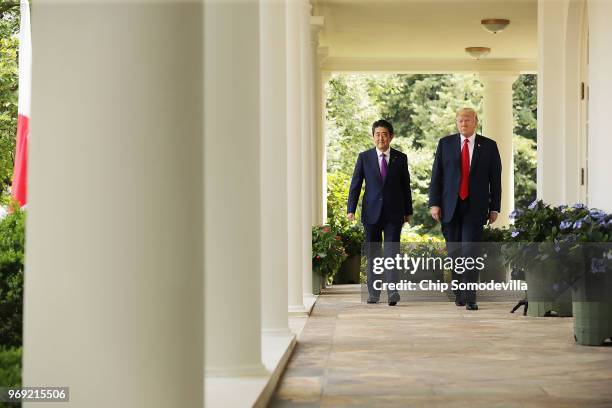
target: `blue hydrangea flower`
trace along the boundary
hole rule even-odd
[[[532,210],[535,209],[538,203],[537,199],[536,201],[535,199],[528,207],[528,209]]]
[[[563,211],[569,207],[566,205],[560,205],[555,208],[558,210],[559,210]]]
[[[594,274],[601,273],[605,273],[606,269],[605,258],[595,258],[591,259],[591,272]]]
[[[571,220],[565,220],[560,223],[560,229],[562,230],[566,230],[572,227],[573,223]]]
[[[573,229],[580,229],[583,225],[583,220],[581,219],[576,221],[575,221],[573,225]]]
[[[586,207],[586,205],[582,203],[577,203],[573,205],[573,208],[576,209],[585,209]]]
[[[513,220],[517,219],[522,216],[524,212],[520,209],[515,209],[509,214],[509,218]]]
[[[520,232],[518,230],[514,230],[513,232],[512,230],[511,237],[513,237],[514,238],[518,236]]]
[[[593,209],[589,211],[589,216],[594,219],[597,220],[601,220],[605,218],[606,217],[606,213],[600,210],[596,209]]]

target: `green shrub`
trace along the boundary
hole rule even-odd
[[[348,256],[359,255],[365,238],[363,228],[360,223],[351,222],[346,218],[347,212],[348,191],[350,183],[350,178],[347,174],[339,173],[332,173],[327,176],[328,183],[327,200],[327,217],[329,226],[340,236],[345,250]],[[355,216],[358,220],[360,216],[360,209],[358,208]]]
[[[0,347],[0,387],[17,387],[21,386],[21,373],[22,347]]]
[[[330,226],[314,226],[312,229],[312,265],[313,271],[319,271],[330,280],[338,271],[342,262],[346,259],[347,255],[344,249],[341,238]]]
[[[23,273],[25,229],[25,212],[17,210],[0,220],[0,346],[14,346],[18,347],[22,345],[22,320],[23,298]]]
[[[507,241],[509,236],[509,230],[507,227],[497,228],[492,227],[488,224],[483,230],[483,234],[482,241],[489,243],[501,243]]]

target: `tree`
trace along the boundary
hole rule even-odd
[[[513,85],[513,107],[515,127],[514,128],[514,133],[527,138],[535,142],[537,138],[537,76],[532,74],[520,75]]]
[[[11,183],[13,168],[17,120],[18,67],[17,63],[18,41],[17,34],[19,30],[19,2],[6,2],[0,3],[0,203],[4,202],[2,197],[6,192]]]
[[[536,145],[534,141],[528,138],[516,134],[513,141],[514,153],[514,174],[515,208],[525,208],[536,199]]]
[[[328,84],[328,96],[326,104],[327,112],[327,145],[328,159],[327,164],[328,172],[340,171],[346,174],[353,174],[354,161],[360,151],[366,150],[372,146],[371,133],[371,124],[379,117],[376,107],[372,104],[366,91],[367,86],[365,77],[360,75],[334,75]]]

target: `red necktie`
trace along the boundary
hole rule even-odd
[[[468,144],[469,140],[465,138],[461,153],[461,175],[459,196],[463,201],[468,197],[469,189],[469,175],[470,167],[469,148]]]

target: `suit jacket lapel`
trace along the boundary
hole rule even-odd
[[[371,161],[372,168],[378,176],[377,178],[379,185],[383,185],[380,173],[380,169],[379,165],[377,152],[376,148],[372,148],[371,151],[370,157],[371,157],[370,161]]]
[[[482,149],[481,142],[481,136],[477,134],[475,138],[474,146],[471,163],[470,168],[470,175],[474,173],[473,172],[478,163],[478,160]]]
[[[461,149],[462,147],[461,142],[461,138],[460,134],[456,134],[453,139],[454,139],[453,145],[454,143],[453,154],[453,159],[454,163],[460,171],[461,167]]]

